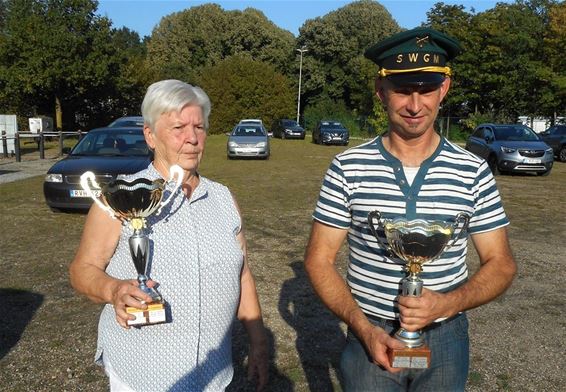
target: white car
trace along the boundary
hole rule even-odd
[[[263,123],[261,119],[242,119],[238,124],[238,125],[245,124],[250,124],[263,125]]]

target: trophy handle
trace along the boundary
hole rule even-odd
[[[81,175],[80,180],[81,187],[88,192],[89,192],[90,196],[93,200],[101,209],[105,211],[109,214],[111,218],[116,219],[114,212],[110,207],[104,204],[100,201],[99,197],[94,196],[89,184],[89,180],[93,185],[95,189],[101,189],[99,185],[97,184],[94,173],[89,170]]]
[[[452,236],[452,238],[448,244],[447,244],[445,249],[452,247],[456,242],[458,240],[462,237],[462,233],[466,232],[469,222],[470,218],[469,214],[464,213],[460,213],[456,216],[454,226],[453,224],[454,230]]]
[[[392,252],[392,251],[391,247],[387,244],[383,242],[379,235],[378,236],[377,228],[379,228],[383,229],[383,222],[381,218],[381,213],[378,211],[371,211],[368,215],[368,224],[370,228],[371,231],[380,245],[387,250],[387,251]],[[374,225],[374,220],[377,220],[377,227],[375,226]]]
[[[167,182],[168,183],[175,179],[175,186],[166,200],[161,203],[156,215],[159,215],[163,207],[169,203],[172,199],[178,189],[182,184],[184,173],[183,169],[178,165],[174,165],[169,168],[170,177]]]

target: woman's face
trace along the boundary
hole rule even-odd
[[[203,155],[207,133],[205,128],[203,114],[200,106],[186,106],[179,112],[176,111],[162,114],[155,123],[155,132],[152,132],[150,128],[145,125],[144,132],[147,143],[154,151],[154,165],[156,169],[163,173],[168,173],[170,167],[175,164],[179,165],[188,174],[195,175]]]

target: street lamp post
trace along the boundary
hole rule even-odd
[[[297,118],[296,120],[298,124],[299,122],[300,103],[301,95],[301,89],[302,71],[302,67],[303,53],[307,52],[306,46],[302,46],[300,49],[296,49],[300,54],[300,58],[299,79],[298,99],[297,108]]]

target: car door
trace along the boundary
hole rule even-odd
[[[486,158],[487,156],[486,154],[485,156],[487,143],[485,139],[487,127],[478,127],[470,137],[467,142],[466,149],[481,157]]]
[[[556,126],[552,127],[551,127],[543,137],[543,139],[549,146],[553,148],[554,151],[558,151],[560,148],[560,140],[562,136],[559,131],[560,131],[560,128]]]
[[[320,126],[320,122],[318,123],[317,123],[313,131],[312,138],[314,143],[319,143]]]

